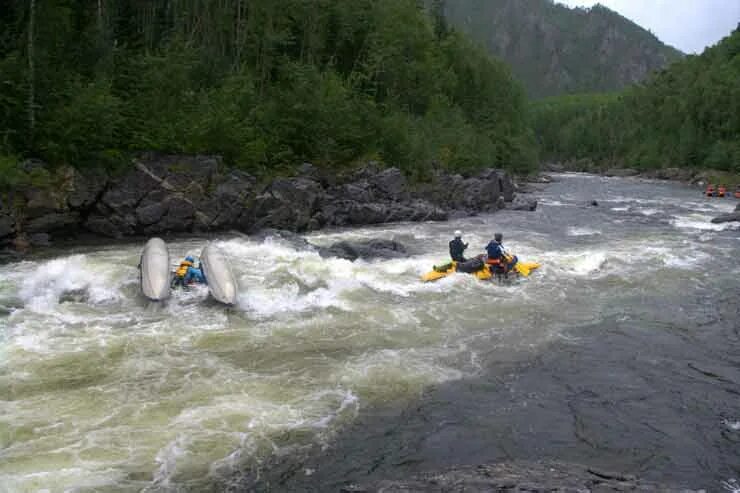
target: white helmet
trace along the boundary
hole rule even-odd
[[[457,238],[461,238],[462,234],[463,233],[459,230],[456,230],[454,233],[454,237]]]

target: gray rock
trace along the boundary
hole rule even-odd
[[[36,233],[28,235],[28,240],[31,245],[36,247],[43,246],[49,246],[51,243],[49,234],[45,233]]]
[[[374,239],[370,240],[360,241],[355,242],[347,241],[343,241],[335,243],[328,247],[318,247],[319,254],[323,257],[337,257],[353,261],[359,258],[367,259],[376,258],[399,258],[407,256],[407,251],[404,245],[393,240]]]
[[[97,214],[93,214],[85,220],[84,227],[90,232],[113,238],[121,238],[128,235],[132,235],[136,232],[130,221],[125,217],[114,214],[107,216],[101,216]]]
[[[538,203],[536,199],[519,195],[514,198],[514,199],[510,207],[511,210],[520,211],[535,211]]]
[[[640,173],[639,171],[631,168],[609,168],[603,174],[609,177],[631,177],[639,175]]]
[[[510,462],[461,467],[413,475],[404,479],[396,480],[383,480],[367,485],[349,485],[340,491],[347,492],[420,493],[425,492],[450,493],[515,492],[538,492],[555,491],[565,493],[590,492],[626,492],[699,493],[692,490],[644,481],[631,474],[607,471],[585,466],[554,461],[516,461]]]
[[[734,222],[740,222],[740,212],[736,211],[718,216],[712,219],[711,222],[717,224],[717,223]]]
[[[15,219],[9,215],[0,214],[0,238],[10,237],[15,231]]]
[[[161,219],[167,211],[166,206],[160,202],[158,203],[153,203],[149,205],[142,206],[136,209],[136,216],[139,224],[141,225],[148,226],[156,223],[161,220]]]
[[[405,177],[398,168],[388,168],[374,175],[368,180],[373,189],[375,197],[394,201],[401,200],[408,198],[407,182]]]
[[[196,184],[203,189],[207,189],[216,175],[221,163],[221,158],[217,156],[205,155],[170,155],[155,153],[145,153],[138,158],[136,162],[166,184],[165,186],[174,191],[187,192],[192,191],[192,187]]]
[[[87,303],[89,300],[89,293],[87,288],[83,288],[79,289],[75,289],[71,290],[63,291],[59,297],[59,303]]]
[[[59,212],[65,208],[58,191],[49,187],[31,188],[25,191],[26,204],[23,208],[23,216],[27,219],[34,219],[52,213]]]
[[[255,198],[253,206],[253,214],[252,229],[260,229],[266,227],[296,231],[305,231],[308,227],[310,220],[319,209],[325,198],[325,192],[318,182],[304,178],[278,178],[264,192]]]
[[[105,189],[108,178],[102,171],[88,171],[83,174],[76,170],[73,170],[71,188],[67,196],[67,202],[68,206],[74,209],[82,209],[91,207],[99,198]]]
[[[146,195],[160,186],[160,182],[154,177],[138,169],[134,169],[126,174],[122,177],[115,178],[111,178],[111,187],[102,195],[101,202],[107,206],[113,211],[122,212],[135,209]]]
[[[40,233],[64,230],[68,232],[74,232],[79,224],[80,220],[80,215],[76,212],[54,212],[33,219],[27,222],[24,227],[25,231],[32,233]]]
[[[348,215],[349,223],[355,225],[378,224],[386,222],[390,214],[389,208],[385,204],[377,203],[369,203],[355,202],[350,209]]]
[[[148,228],[146,232],[181,232],[190,231],[193,225],[195,218],[195,207],[189,200],[182,197],[175,196],[167,199],[162,205],[167,211],[160,221]]]

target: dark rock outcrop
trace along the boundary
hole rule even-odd
[[[135,235],[199,232],[230,229],[252,233],[269,228],[299,232],[314,230],[327,226],[352,226],[404,221],[437,221],[501,209],[508,203],[514,208],[533,210],[533,201],[514,201],[515,187],[509,175],[501,170],[487,169],[470,176],[438,173],[425,183],[411,185],[399,169],[382,167],[374,162],[344,175],[329,173],[309,163],[300,166],[298,176],[277,178],[260,186],[254,177],[240,170],[223,170],[220,158],[215,156],[169,155],[145,153],[135,159],[131,168],[122,174],[110,174],[97,170],[80,171],[67,167],[51,170],[41,161],[29,161],[23,166],[50,176],[51,184],[28,187],[0,196],[0,244],[21,248],[87,233],[116,238]],[[390,256],[399,250],[371,245],[339,245],[333,251],[343,258]]]
[[[323,257],[336,257],[353,261],[359,258],[365,259],[380,258],[399,258],[407,256],[407,251],[404,245],[393,240],[375,239],[354,242],[348,241],[343,241],[335,243],[328,247],[317,247],[319,254]]]
[[[603,174],[609,177],[631,177],[639,175],[640,173],[638,170],[630,168],[608,168]]]
[[[733,212],[721,215],[716,217],[711,220],[712,223],[738,222],[740,222],[740,202]]]
[[[547,491],[568,492],[672,492],[693,493],[691,490],[644,481],[633,475],[601,470],[579,465],[553,461],[517,461],[512,462],[462,467],[441,471],[415,475],[409,478],[398,480],[383,480],[367,485],[353,485],[345,487],[340,491],[351,492],[418,493],[425,492],[467,493],[490,492],[543,492]]]
[[[538,203],[537,200],[531,197],[520,196],[516,196],[510,207],[511,210],[522,211],[535,211]]]

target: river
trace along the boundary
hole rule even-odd
[[[704,199],[697,189],[678,184],[566,174],[542,191],[537,212],[506,211],[442,223],[396,224],[357,229],[321,231],[307,236],[312,243],[328,244],[341,239],[392,238],[408,246],[410,258],[353,262],[323,258],[276,240],[223,235],[214,239],[229,257],[241,286],[238,306],[229,310],[208,300],[205,289],[177,293],[165,304],[149,304],[138,295],[137,266],[142,242],[61,249],[0,267],[0,491],[198,491],[228,488],[336,490],[342,484],[450,466],[503,460],[552,458],[631,472],[656,481],[717,491],[740,479],[740,234],[738,223],[710,224],[709,218],[734,208],[736,199]],[[496,230],[504,233],[504,244],[523,259],[540,261],[544,266],[529,278],[503,286],[460,275],[424,285],[418,277],[444,258],[452,230],[461,229],[472,250],[480,252]],[[206,239],[192,238],[169,242],[172,259],[200,251]]]

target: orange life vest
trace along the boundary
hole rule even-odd
[[[193,266],[193,263],[185,260],[183,261],[182,261],[176,272],[176,276],[183,278],[187,273],[189,267]]]

